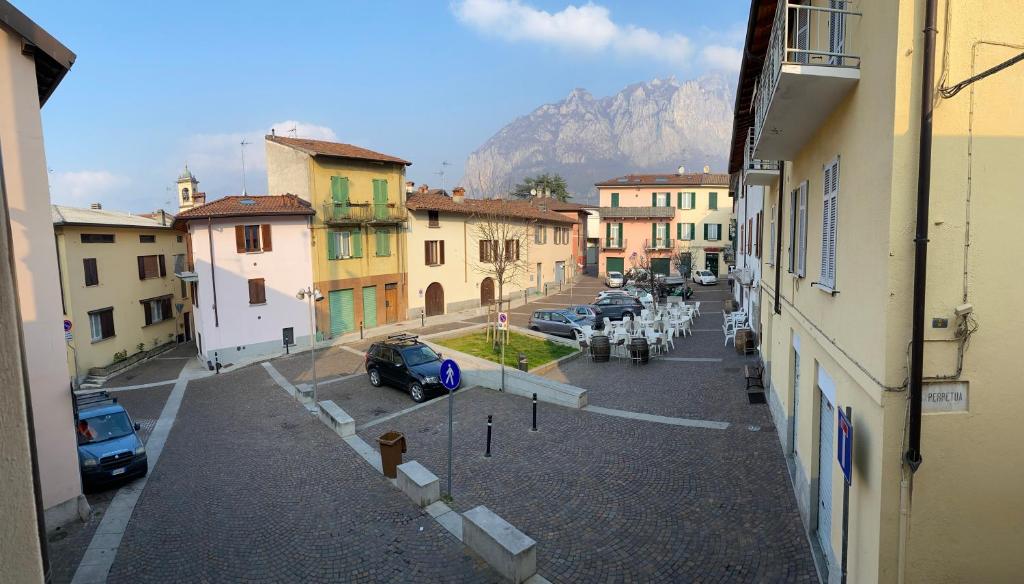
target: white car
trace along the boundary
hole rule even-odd
[[[625,281],[622,273],[613,271],[607,273],[606,280],[606,285],[611,288],[619,288],[623,286]]]
[[[705,270],[701,271],[694,271],[692,277],[693,282],[703,285],[717,284],[717,277],[712,272]]]

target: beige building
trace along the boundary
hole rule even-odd
[[[103,377],[116,372],[123,366],[180,342],[192,340],[194,333],[189,288],[175,276],[176,268],[183,264],[186,250],[183,234],[172,229],[173,216],[162,212],[146,216],[102,209],[98,203],[93,208],[85,209],[53,205],[53,221],[61,278],[62,303],[65,317],[72,325],[67,354],[69,373],[80,381],[90,375]]]
[[[48,576],[45,530],[68,522],[89,509],[81,492],[68,377],[64,368],[53,366],[63,360],[59,283],[51,225],[46,163],[43,146],[40,109],[73,64],[75,55],[5,0],[0,0],[0,223],[0,326],[5,332],[0,350],[0,459],[0,516],[5,522],[0,534],[0,579],[11,582],[41,582]]]
[[[573,227],[578,225],[575,209],[562,213],[547,207],[544,201],[468,199],[460,186],[449,196],[440,192],[420,192],[409,195],[406,204],[409,211],[408,234],[409,319],[421,315],[432,316],[491,304],[501,293],[506,299],[528,292],[544,291],[545,286],[566,282],[575,275]],[[516,278],[506,277],[506,283],[500,287],[488,256],[496,250],[500,253],[511,253],[518,265]],[[516,241],[506,243],[486,239],[487,224],[508,223],[507,235]]]
[[[681,252],[690,254],[693,269],[707,269],[720,276],[727,273],[726,252],[732,248],[732,203],[727,175],[711,173],[708,167],[701,173],[687,173],[681,168],[675,174],[630,174],[598,183],[600,225],[596,235],[599,239],[598,274],[603,275],[610,271],[623,273],[635,266],[632,258],[649,257],[652,271],[666,275],[677,274],[672,257]]]
[[[1015,223],[1024,213],[1024,201],[1017,193],[1024,156],[1024,65],[1014,62],[1024,51],[1024,17],[1019,0],[873,0],[790,3],[756,0],[752,3],[739,81],[729,170],[746,185],[765,186],[761,293],[761,356],[766,364],[770,407],[791,469],[795,494],[824,581],[840,582],[843,554],[844,474],[837,459],[838,438],[844,433],[838,412],[852,411],[852,453],[847,554],[850,583],[1015,582],[1024,574],[1024,470],[1017,447],[1024,405],[1015,341],[1024,322],[1014,303],[1024,288],[1016,253],[1022,241]]]

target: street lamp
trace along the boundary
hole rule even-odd
[[[296,298],[299,300],[308,300],[310,320],[311,358],[313,383],[312,384],[314,408],[312,413],[317,413],[318,407],[317,378],[315,360],[316,326],[314,304],[325,299],[320,291],[312,287],[307,287],[297,291]]]

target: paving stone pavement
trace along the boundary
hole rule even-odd
[[[332,400],[355,420],[357,425],[364,424],[379,417],[406,409],[416,405],[407,392],[389,386],[373,387],[369,382],[364,372],[359,377],[344,381],[320,386],[318,393],[318,400]]]
[[[282,391],[270,379],[262,367],[251,366],[229,374],[191,381],[160,460],[138,502],[110,574],[109,582],[288,582],[491,582],[499,579],[488,567],[340,441],[338,437]]]
[[[104,384],[104,388],[115,388],[163,381],[174,380],[189,359],[195,358],[196,350],[194,342],[189,342],[180,345],[132,368],[114,377]]]

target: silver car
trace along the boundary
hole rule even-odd
[[[625,278],[621,272],[612,271],[607,273],[606,278],[606,285],[611,288],[618,288],[623,286],[625,282]]]
[[[568,310],[553,310],[539,310],[534,312],[529,321],[529,329],[536,331],[572,338],[575,330],[582,330],[582,326],[586,325],[593,326],[594,322],[593,318],[580,316]]]

